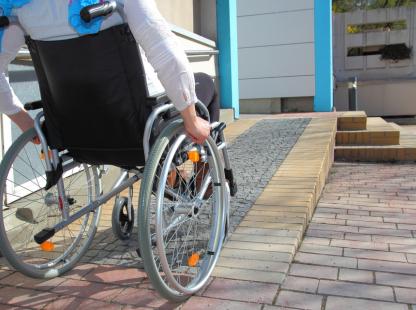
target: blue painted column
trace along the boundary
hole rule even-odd
[[[333,108],[333,57],[332,48],[333,50],[332,41],[332,0],[315,0],[315,81],[315,89],[314,110],[317,112],[331,112]]]
[[[239,91],[238,68],[238,54],[237,31],[237,0],[217,0],[216,3],[217,25],[217,37],[219,53],[219,76],[220,82],[221,104],[221,108],[233,108],[235,118],[239,118]]]

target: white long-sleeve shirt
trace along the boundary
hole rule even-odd
[[[124,3],[124,13],[115,12],[104,18],[101,26],[103,30],[127,21],[136,40],[144,51],[145,55],[144,64],[148,82],[158,89],[159,79],[176,108],[181,111],[197,101],[194,76],[184,51],[178,43],[168,24],[158,10],[154,0],[119,0],[118,2]],[[28,4],[12,12],[18,17],[20,25],[11,25],[5,29],[0,56],[0,113],[11,115],[20,111],[22,106],[21,102],[14,93],[4,73],[8,65],[15,57],[20,48],[24,45],[24,36],[28,35],[35,40],[62,40],[77,37],[77,33],[68,22],[68,0],[33,0]],[[157,73],[158,80],[152,76],[153,70]]]

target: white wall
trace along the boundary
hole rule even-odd
[[[314,0],[238,0],[238,28],[239,62],[240,99],[299,97],[315,96],[315,68],[314,45]]]
[[[334,57],[334,71],[337,81],[343,82],[356,75],[360,81],[365,81],[391,79],[399,79],[416,78],[416,59],[413,54],[412,59],[395,62],[391,61],[381,60],[379,55],[347,57],[348,48],[355,47],[394,44],[403,43],[410,47],[415,47],[416,39],[416,8],[410,8],[401,7],[390,9],[381,9],[365,11],[360,10],[353,12],[334,15],[333,31]],[[348,25],[355,24],[378,23],[399,21],[400,20],[407,20],[407,29],[404,30],[372,32],[352,34],[347,34],[347,29]]]

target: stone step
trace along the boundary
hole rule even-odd
[[[363,111],[349,111],[347,112],[340,112],[338,115],[338,122],[337,127],[339,131],[343,131],[345,130],[349,131],[354,130],[365,130],[367,125],[367,116],[365,112]]]
[[[392,125],[391,123],[388,123],[381,118],[367,118],[367,130],[361,130],[338,131],[336,137],[336,144],[340,146],[343,145],[365,145],[369,146],[376,145],[398,145],[400,142],[400,130]]]
[[[354,161],[375,162],[410,161],[416,161],[416,144],[414,147],[394,146],[342,146],[336,147],[335,152],[335,160]]]
[[[416,161],[416,135],[414,131],[408,130],[405,128],[392,123],[389,124],[394,128],[400,131],[400,145],[378,146],[337,146],[335,150],[335,160],[356,161],[377,162],[406,161]]]

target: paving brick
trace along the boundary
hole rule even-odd
[[[63,278],[74,279],[79,280],[84,279],[84,276],[94,269],[97,268],[98,265],[94,264],[83,264],[79,265],[76,265],[73,269],[66,273],[62,276]]]
[[[299,238],[293,237],[271,236],[258,235],[240,234],[233,233],[229,239],[229,240],[233,241],[248,242],[267,243],[266,244],[272,243],[277,244],[286,244],[293,245],[297,244]]]
[[[319,224],[315,223],[311,223],[309,226],[310,229],[315,230],[325,230],[341,232],[358,232],[358,227],[353,226],[337,225]]]
[[[115,303],[131,305],[137,307],[156,308],[160,308],[173,309],[180,305],[168,301],[157,294],[156,291],[152,290],[133,288],[126,288],[111,301]]]
[[[266,271],[286,273],[289,268],[289,263],[274,261],[255,260],[241,259],[231,258],[225,257],[221,257],[218,262],[217,266],[234,268],[247,269]]]
[[[337,297],[329,296],[327,300],[325,310],[350,310],[354,309],[377,310],[408,310],[407,305],[403,304],[396,304],[389,302],[374,301],[362,299],[349,298]]]
[[[259,282],[281,284],[285,278],[285,274],[277,272],[264,271],[245,269],[233,268],[217,266],[214,270],[213,276],[230,279],[240,280],[244,280],[249,281],[254,279]]]
[[[402,303],[415,304],[416,304],[416,289],[402,288],[395,287],[394,289],[396,296],[397,301]]]
[[[390,236],[407,237],[412,238],[412,234],[411,231],[407,230],[397,229],[384,229],[370,228],[360,227],[359,230],[360,233],[367,234],[385,236]]]
[[[412,253],[416,253],[416,245],[412,245],[396,244],[390,244],[390,250],[394,252]]]
[[[281,291],[278,296],[276,303],[276,305],[286,307],[291,307],[301,309],[321,310],[321,307],[323,298],[322,296],[302,293],[287,291]]]
[[[119,294],[120,294],[123,289],[117,286],[99,283],[84,281],[77,280],[73,279],[68,279],[53,289],[51,291],[57,294],[72,295],[78,297],[86,298],[95,299],[103,301],[110,301]]]
[[[410,288],[416,288],[416,276],[405,275],[403,274],[390,273],[376,272],[375,275],[376,283],[379,284],[393,286],[405,287]]]
[[[312,244],[306,244],[304,242],[299,250],[301,252],[323,254],[338,256],[342,256],[343,250],[343,249],[338,247],[332,246],[327,246]]]
[[[295,262],[309,264],[327,266],[334,267],[357,268],[357,259],[353,258],[342,257],[336,256],[324,255],[304,253],[297,253],[295,257]]]
[[[62,278],[44,279],[40,279],[30,278],[20,273],[16,272],[0,280],[0,284],[10,286],[14,286],[26,288],[39,290],[46,291],[50,290],[66,280]]]
[[[345,233],[344,239],[347,240],[359,241],[366,242],[371,242],[372,240],[372,235],[359,234],[351,233]]]
[[[323,238],[311,237],[305,236],[302,242],[303,246],[305,244],[312,244],[316,245],[329,246],[330,240],[329,238]]]
[[[377,260],[358,259],[358,268],[361,269],[378,271],[385,272],[401,273],[403,274],[416,275],[416,269],[412,264],[396,262],[392,262]]]
[[[331,295],[335,295],[347,297],[366,298],[387,301],[394,301],[394,297],[392,288],[384,286],[371,285],[354,283],[347,282],[337,281],[320,280],[318,291],[319,294]]]
[[[240,223],[241,228],[242,227],[250,227],[254,228],[271,229],[282,229],[295,230],[299,230],[299,231],[303,230],[303,226],[298,224],[275,223],[258,222],[248,221],[244,221]]]
[[[291,253],[293,254],[295,249],[293,245],[286,245],[280,244],[266,243],[246,242],[230,241],[226,243],[225,247],[228,248],[236,249],[249,250],[258,251],[279,252],[284,252]]]
[[[289,253],[276,252],[260,251],[246,250],[236,249],[230,249],[225,247],[221,252],[221,257],[228,257],[240,259],[259,260],[269,261],[286,262],[291,262],[293,256]]]
[[[216,309],[239,310],[260,310],[263,306],[259,304],[233,301],[219,299],[211,298],[198,297],[194,296],[187,301],[182,307],[181,310],[188,310],[211,309]]]
[[[58,298],[47,305],[44,309],[46,310],[69,309],[85,309],[108,310],[121,310],[123,306],[116,304],[112,304],[90,299],[86,299],[74,297],[66,296],[59,296]]]
[[[301,277],[292,276],[288,276],[284,282],[282,286],[282,289],[297,291],[300,291],[308,293],[316,293],[318,287],[319,281],[318,279],[314,279]]]
[[[397,237],[391,236],[374,236],[372,237],[373,241],[378,242],[390,243],[391,244],[412,245],[416,247],[416,239],[412,238]]]
[[[85,277],[86,280],[96,282],[101,282],[105,283],[121,285],[136,286],[145,279],[147,275],[144,271],[137,268],[121,268],[118,266],[114,266],[109,265],[105,266],[100,266],[94,269],[89,273]]]
[[[237,227],[233,234],[255,235],[266,236],[276,236],[285,238],[299,238],[300,236],[299,232],[287,230],[283,230],[263,229],[259,228],[241,227]]]
[[[2,279],[9,276],[13,274],[14,271],[10,270],[0,269],[0,279]]]
[[[407,260],[410,264],[411,263],[416,264],[416,254],[406,254]]]
[[[406,224],[397,224],[398,229],[407,230],[416,230],[416,225]]]
[[[339,276],[339,280],[344,281],[358,282],[367,283],[373,283],[374,278],[373,276],[373,272],[369,271],[360,270],[352,269],[340,269]]]
[[[263,309],[264,310],[292,310],[296,308],[281,307],[279,306],[265,305]]]
[[[346,225],[353,226],[361,227],[374,228],[381,229],[379,228],[386,229],[396,229],[396,225],[393,223],[384,223],[374,222],[351,220],[347,220],[347,221]]]
[[[346,220],[338,219],[323,218],[317,217],[313,217],[311,223],[323,224],[338,225],[344,225],[346,224]]]
[[[37,309],[41,309],[57,298],[57,295],[52,294],[47,292],[43,292],[21,288],[11,287],[0,288],[0,303],[5,304],[17,306],[27,308]]]
[[[310,265],[293,263],[290,268],[290,272],[289,272],[291,275],[307,277],[315,278],[320,279],[331,279],[336,280],[337,278],[338,272],[338,268],[334,267],[330,267]]]
[[[344,236],[344,232],[341,232],[324,230],[308,229],[306,233],[306,237],[307,236],[318,238],[333,238],[342,239]]]
[[[349,257],[363,258],[370,259],[383,260],[390,261],[403,262],[407,262],[406,256],[402,253],[398,253],[382,251],[375,251],[359,249],[346,249],[348,248],[344,249],[344,256]]]
[[[338,240],[335,239],[331,240],[331,246],[338,247],[351,248],[362,249],[375,250],[388,251],[388,245],[384,243],[369,242],[365,242],[349,240]]]
[[[244,281],[216,278],[210,285],[203,295],[205,297],[220,298],[220,299],[258,303],[272,304],[278,290],[279,286],[274,284],[261,283],[248,281]]]
[[[338,219],[349,220],[357,221],[374,222],[383,222],[383,218],[381,217],[371,216],[357,215],[353,215],[347,214],[349,215],[342,214],[338,214],[336,218]],[[367,212],[365,211],[360,211],[363,212]]]

